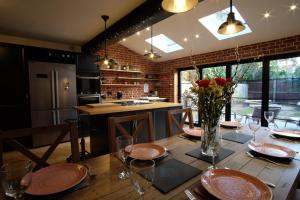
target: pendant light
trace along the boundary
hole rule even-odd
[[[240,32],[244,30],[245,28],[245,27],[241,21],[235,19],[235,15],[233,11],[232,13],[232,0],[230,0],[230,12],[227,17],[227,21],[221,24],[221,25],[218,30],[218,32],[219,34],[228,35]]]
[[[151,34],[151,38],[149,39],[151,39],[150,44],[150,52],[149,52],[143,55],[149,59],[153,60],[154,59],[161,58],[161,56],[157,53],[153,51],[153,44],[152,46],[153,42],[153,30],[151,25],[150,30]]]
[[[198,2],[198,0],[163,0],[162,3],[162,8],[167,11],[169,12],[176,13],[180,13],[188,11],[192,9],[197,6]]]
[[[107,53],[107,29],[106,31],[107,27],[107,21],[109,18],[110,17],[106,15],[102,15],[101,17],[103,20],[105,24],[105,31],[104,29],[105,33],[105,40],[104,44],[105,46],[105,50],[104,59],[103,57],[102,61],[105,66],[108,66],[109,62],[108,56]]]

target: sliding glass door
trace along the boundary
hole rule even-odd
[[[273,126],[281,128],[300,129],[300,57],[291,58],[274,60],[270,60],[270,68],[269,75],[270,79],[269,84],[269,111],[273,111],[275,115],[274,123],[270,124],[271,128]]]

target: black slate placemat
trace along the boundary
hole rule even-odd
[[[212,163],[212,157],[210,156],[208,156],[201,154],[201,148],[196,148],[198,149],[195,149],[185,154],[193,157],[194,157],[207,162]],[[234,151],[226,148],[221,148],[219,152],[218,156],[215,157],[215,163],[217,163],[221,161],[230,155],[234,153]]]
[[[163,193],[166,193],[172,190],[197,175],[201,173],[201,170],[198,169],[189,165],[174,159],[171,159],[161,164],[155,168],[155,176],[153,184],[153,186]]]
[[[229,133],[227,133],[222,136],[222,139],[231,141],[240,143],[244,144],[245,143],[251,139],[253,138],[253,136],[239,133],[231,132]]]

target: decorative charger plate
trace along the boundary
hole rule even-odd
[[[271,132],[276,135],[287,137],[298,139],[300,139],[300,131],[293,130],[279,129],[272,129]]]
[[[237,123],[239,122],[229,121],[224,121],[220,123],[220,126],[226,128],[237,128],[239,124]]]
[[[204,188],[211,194],[219,199],[224,200],[240,199],[243,200],[272,200],[272,193],[268,186],[267,186],[261,181],[255,177],[245,173],[239,171],[228,169],[214,169],[205,172],[201,177],[201,182]]]
[[[134,159],[147,160],[152,159],[156,159],[161,157],[165,155],[166,153],[166,149],[163,147],[162,146],[150,143],[141,143],[139,144],[134,144],[133,147],[132,151],[129,156],[130,157]]]
[[[269,156],[280,158],[293,158],[296,156],[296,152],[286,147],[281,146],[273,144],[267,143],[256,143],[252,142],[248,144],[248,147],[252,150],[261,154],[263,154]]]
[[[32,195],[40,196],[49,195],[65,191],[75,186],[81,182],[87,175],[87,168],[81,165],[72,163],[64,163],[62,164],[55,164],[41,169],[37,171],[32,174],[32,181],[29,187],[27,188],[26,193]]]
[[[183,129],[185,134],[186,134],[193,137],[201,137],[202,133],[203,135],[204,130],[201,128],[197,128],[189,129],[191,128],[186,128],[184,129]]]

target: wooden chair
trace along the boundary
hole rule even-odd
[[[167,136],[169,137],[173,135],[182,134],[180,133],[185,133],[185,131],[193,131],[199,129],[194,127],[194,123],[193,119],[192,112],[191,108],[183,108],[185,109],[181,109],[169,110],[167,114]],[[188,128],[184,128],[184,125],[187,119],[188,119],[188,123],[189,127]],[[180,115],[182,116],[179,116],[180,120],[178,120],[174,117],[177,116]],[[173,125],[175,125],[175,130],[173,134],[173,131]]]
[[[36,163],[35,170],[36,170],[42,167],[49,166],[48,159],[54,151],[59,144],[68,133],[70,133],[70,138],[72,158],[72,162],[76,162],[80,160],[78,140],[77,123],[71,120],[64,124],[46,127],[34,128],[29,128],[13,130],[5,131],[0,132],[0,167],[3,163],[3,145],[6,144],[10,146],[24,155]],[[37,134],[44,133],[48,133],[50,134],[54,132],[58,132],[60,133],[54,142],[47,150],[42,157],[40,157],[33,153],[27,148],[15,139],[23,137],[30,136]]]
[[[117,129],[120,133],[120,134],[124,136],[128,135],[132,135],[134,139],[134,141],[136,141],[139,134],[144,130],[145,124],[147,124],[147,132],[148,142],[152,142],[154,141],[153,134],[153,128],[152,115],[150,112],[146,112],[148,113],[134,115],[118,117],[110,117],[108,121],[109,137],[109,144],[110,152],[115,152],[116,150],[116,131]],[[123,123],[127,123],[129,122],[133,124],[133,126],[134,130],[130,134],[122,125]]]

